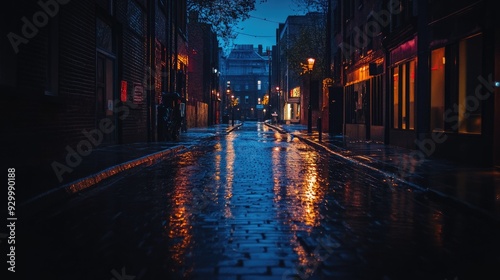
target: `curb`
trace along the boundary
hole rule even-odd
[[[428,187],[423,187],[417,184],[410,182],[398,177],[394,174],[374,167],[361,162],[352,158],[347,157],[332,150],[327,146],[322,144],[306,138],[300,135],[292,134],[285,130],[279,127],[272,125],[266,123],[266,125],[278,131],[283,134],[290,134],[311,146],[317,148],[322,149],[332,154],[350,162],[357,165],[365,167],[369,169],[383,174],[384,176],[389,177],[401,183],[423,192],[448,201],[453,203],[459,206],[473,211],[481,216],[489,218],[495,222],[500,223],[500,217],[498,217],[481,208],[475,206],[467,202]]]
[[[35,207],[44,203],[54,203],[70,197],[97,184],[98,183],[113,176],[136,167],[143,166],[149,166],[163,160],[164,158],[183,151],[187,149],[187,147],[183,145],[179,145],[162,151],[157,152],[116,165],[107,168],[85,177],[63,185],[50,190],[29,199],[20,204],[21,207]],[[244,124],[240,123],[232,127],[226,129],[226,135]]]
[[[400,182],[408,185],[417,189],[421,191],[426,192],[430,191],[430,189],[422,187],[416,184],[407,181],[398,177],[394,174],[374,167],[354,159],[343,155],[330,149],[330,148],[322,144],[306,138],[300,135],[292,134],[291,135],[312,146],[322,149],[334,155],[350,162],[357,165],[365,167],[372,170],[383,174],[384,176],[392,178]],[[267,124],[270,127],[277,130],[281,133],[289,134],[286,130]]]
[[[69,197],[77,193],[89,188],[98,183],[113,176],[136,167],[143,166],[149,166],[162,160],[166,157],[168,157],[187,149],[184,145],[180,145],[165,150],[154,153],[116,165],[110,167],[83,178],[76,180],[53,189],[29,199],[21,203],[21,207],[38,205],[39,204],[49,202],[49,203],[58,201]]]
[[[226,128],[226,133],[229,133],[233,131],[243,125],[243,123],[238,123],[240,124],[235,124],[235,125],[227,129]]]
[[[272,125],[268,123],[264,122],[265,125],[272,128],[273,129],[277,130],[279,133],[284,134],[289,134],[289,132],[280,127],[273,125]]]

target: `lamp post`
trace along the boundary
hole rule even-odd
[[[225,118],[224,122],[226,122],[227,119],[227,124],[229,124],[229,109],[232,108],[231,103],[230,96],[231,98],[231,92],[230,81],[226,81],[226,94],[224,95],[225,99]]]
[[[277,114],[278,114],[277,118],[278,124],[281,116],[280,97],[280,87],[278,86],[276,86],[277,98]]]
[[[309,62],[307,64],[309,76],[309,88],[308,107],[308,123],[307,132],[308,134],[312,134],[312,110],[311,106],[312,86],[312,72],[315,60],[314,58],[308,58],[307,62]]]
[[[231,95],[231,105],[232,121],[232,125],[234,128],[234,95]]]

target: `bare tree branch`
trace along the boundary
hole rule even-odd
[[[217,36],[222,39],[224,45],[229,45],[231,41],[236,38],[236,34],[235,30],[236,26],[239,22],[249,18],[249,13],[255,9],[255,5],[257,1],[264,4],[267,0],[187,0],[187,10],[190,15],[196,14],[198,21],[212,25]]]

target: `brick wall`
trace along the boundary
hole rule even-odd
[[[94,6],[75,1],[61,7],[56,19],[51,19],[48,25],[40,29],[38,34],[30,40],[28,44],[23,45],[16,57],[17,61],[17,69],[11,69],[17,72],[17,79],[16,87],[10,91],[9,99],[9,105],[6,112],[9,119],[13,120],[10,124],[10,131],[13,136],[11,143],[15,148],[9,150],[16,154],[38,162],[42,159],[52,158],[63,152],[65,145],[75,144],[82,137],[81,130],[94,125],[95,60],[94,29]],[[49,67],[48,63],[49,47],[49,32],[51,28],[55,28],[59,38],[58,67],[57,75],[59,80],[58,89],[55,96],[48,96],[44,94],[46,87],[46,73]],[[31,13],[27,10],[28,18]],[[23,25],[19,21],[19,28]]]
[[[28,196],[55,186],[58,182],[51,166],[52,161],[63,161],[67,153],[66,146],[73,147],[84,137],[81,130],[95,126],[95,6],[87,1],[71,1],[67,4],[60,6],[56,17],[48,17],[46,24],[38,28],[38,33],[25,44],[22,44],[14,58],[15,62],[9,70],[15,72],[16,81],[12,83],[6,92],[6,106],[2,113],[6,122],[5,128],[8,134],[2,148],[11,165],[19,168],[19,176],[23,185],[19,192],[20,197]],[[18,1],[18,9],[12,10],[14,19],[24,17],[33,19],[32,15],[42,9],[34,1]],[[16,24],[11,31],[21,34],[23,22],[14,20]],[[55,79],[55,87],[48,86],[50,79]],[[52,95],[45,95],[45,89],[52,89]]]
[[[130,107],[130,113],[122,122],[122,143],[143,142],[147,141],[147,119],[146,94],[149,87],[154,88],[156,85],[147,85],[147,76],[150,72],[159,73],[156,69],[148,69],[146,58],[147,53],[146,28],[146,14],[142,9],[142,17],[133,16],[135,10],[143,8],[133,0],[121,0],[117,7],[117,17],[122,27],[121,38],[119,47],[121,55],[119,63],[119,74],[121,71],[121,80],[127,82],[128,101],[134,105]],[[136,86],[142,87],[143,91],[142,98],[142,102],[134,101],[134,90]]]
[[[121,81],[127,81],[127,107],[130,113],[122,120],[117,120],[114,141],[98,146],[119,143],[144,142],[148,140],[146,95],[149,88],[154,90],[153,98],[160,96],[162,85],[162,66],[170,56],[165,54],[166,34],[158,32],[156,62],[153,70],[157,81],[150,87],[147,83],[147,75],[152,72],[147,69],[147,16],[145,0],[114,0],[114,12],[110,13],[107,0],[95,0],[81,1],[71,0],[66,4],[60,5],[56,17],[49,16],[46,24],[25,44],[20,44],[17,55],[7,39],[1,43],[0,87],[4,93],[5,108],[1,112],[2,116],[1,121],[5,135],[2,147],[2,155],[9,159],[9,164],[22,170],[19,176],[25,178],[24,187],[21,195],[31,195],[43,192],[60,184],[52,168],[54,162],[66,163],[67,148],[76,149],[78,144],[87,139],[83,132],[96,129],[99,119],[96,103],[97,96],[96,83],[96,60],[101,54],[96,49],[96,17],[107,24],[113,31],[114,47],[111,54],[103,54],[114,62],[115,68],[113,100],[119,101]],[[22,34],[22,17],[33,18],[33,14],[42,10],[36,1],[21,0],[6,2],[4,11],[10,14],[9,19],[2,18],[0,28],[5,39],[10,32]],[[163,13],[157,13],[158,29],[168,21]],[[134,88],[142,89],[142,94],[138,100],[134,95]],[[44,93],[47,89],[51,90],[51,94]]]

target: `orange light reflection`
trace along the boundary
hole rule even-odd
[[[169,240],[178,241],[171,246],[172,260],[179,266],[184,265],[186,252],[192,240],[192,226],[190,223],[191,216],[185,207],[192,199],[192,193],[186,190],[186,179],[182,174],[178,174],[175,181],[176,181],[173,195],[172,196],[172,208],[168,226],[164,229],[168,231]]]
[[[231,218],[232,214],[230,205],[230,201],[233,195],[232,190],[233,186],[234,172],[235,152],[234,147],[234,142],[235,138],[234,134],[229,134],[226,139],[227,143],[226,154],[226,178],[225,201],[225,205],[224,214],[225,218]]]
[[[316,151],[307,150],[306,151],[297,153],[291,152],[286,153],[287,168],[286,173],[286,178],[295,178],[286,186],[286,197],[289,203],[286,208],[290,209],[288,223],[291,230],[294,233],[291,242],[294,251],[298,257],[298,265],[301,269],[300,274],[307,277],[313,273],[318,260],[315,254],[307,251],[299,241],[299,235],[307,234],[311,233],[313,228],[320,225],[319,205],[323,202],[325,192],[320,184],[317,163],[319,155]]]

